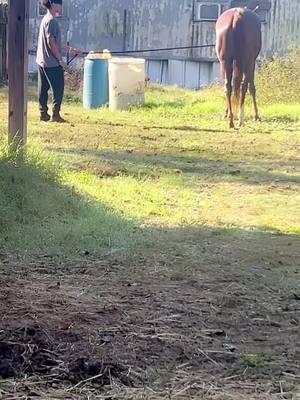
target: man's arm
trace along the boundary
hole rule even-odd
[[[62,60],[62,56],[60,51],[56,43],[56,41],[54,37],[53,36],[49,36],[47,40],[48,42],[49,47],[51,51],[51,52],[57,61],[60,62]]]
[[[62,56],[60,51],[56,43],[56,41],[54,37],[53,36],[49,36],[48,39],[48,43],[50,50],[55,58],[61,67],[65,70],[69,69],[68,68],[67,64],[62,60]]]
[[[61,51],[59,47],[56,42],[56,37],[58,33],[57,30],[57,26],[54,20],[53,20],[51,21],[50,21],[47,27],[47,34],[46,36],[48,45],[52,54],[57,61],[60,66],[65,70],[69,69],[68,68],[66,63],[62,60],[62,56]]]
[[[83,55],[84,52],[81,50],[73,47],[67,46],[62,46],[62,51],[65,53],[70,53],[74,55],[81,55],[79,56]]]

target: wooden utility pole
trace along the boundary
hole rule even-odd
[[[0,80],[6,82],[7,80],[7,34],[8,14],[8,5],[6,4],[1,4],[0,2]]]
[[[27,134],[27,96],[28,74],[28,53],[29,19],[29,0],[9,0],[8,59],[9,98],[9,144],[12,151],[22,150],[26,144]]]

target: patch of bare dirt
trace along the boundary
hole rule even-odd
[[[198,398],[213,399],[260,399],[299,398],[300,372],[300,304],[297,291],[284,284],[299,279],[299,269],[296,238],[289,246],[288,255],[285,255],[287,240],[279,237],[274,241],[252,243],[255,253],[235,239],[214,238],[198,243],[187,237],[185,245],[188,253],[158,254],[138,258],[91,260],[70,265],[60,265],[49,259],[29,261],[1,258],[0,325],[0,399],[29,399],[33,398],[54,399],[164,399]],[[241,267],[235,266],[238,259]]]

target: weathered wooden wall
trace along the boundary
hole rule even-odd
[[[77,45],[81,44],[90,49],[107,47],[113,50],[123,49],[124,35],[126,49],[137,49],[167,47],[187,46],[214,42],[214,22],[193,22],[193,0],[115,0],[110,1],[106,0],[87,1],[79,0],[69,0],[69,14],[71,22],[72,38]],[[167,58],[183,58],[190,57],[215,58],[214,49],[205,49],[201,51],[190,50],[151,54],[152,57]],[[124,25],[124,10],[128,14]],[[83,7],[83,12],[78,11]]]
[[[267,23],[263,25],[263,54],[269,57],[276,53],[284,54],[287,50],[289,46],[294,45],[300,47],[300,0],[271,0],[271,8],[267,17]]]
[[[215,22],[199,21],[193,21],[193,14],[194,0],[65,0],[66,6],[66,13],[70,20],[71,38],[75,45],[90,49],[109,48],[113,50],[122,49],[125,35],[126,49],[133,49],[184,46],[215,43]],[[269,55],[275,52],[284,52],[290,44],[294,43],[300,46],[300,0],[268,0],[267,3],[271,3],[271,7],[266,17],[266,21],[263,25],[264,41],[263,54]],[[191,50],[152,54],[153,57],[164,58],[190,58],[207,60],[215,58],[214,48],[199,50]],[[225,8],[229,8],[234,0],[206,0],[206,2],[219,3]],[[267,0],[246,0],[250,4],[254,2],[265,4]],[[124,27],[124,10],[127,11],[126,23]],[[241,5],[246,1],[240,0]]]
[[[90,50],[108,48],[112,50],[122,50],[125,45],[126,50],[149,48],[185,46],[214,42],[214,22],[193,22],[193,0],[81,0],[64,0],[65,14],[67,18],[63,18],[62,22],[66,25],[65,19],[70,20],[70,35],[72,43],[76,46]],[[215,57],[214,49],[204,49],[200,51],[191,50],[152,54],[153,57],[166,58],[173,57],[184,58],[189,57],[211,59]],[[38,29],[40,18],[36,16],[36,0],[32,0],[31,11],[31,39],[32,47],[36,46]],[[220,0],[221,3],[228,4],[228,0]],[[124,24],[124,13],[126,9],[126,20]]]

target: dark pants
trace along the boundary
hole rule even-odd
[[[49,68],[44,68],[38,65],[38,87],[39,107],[41,113],[46,113],[48,110],[47,102],[48,104],[48,92],[51,87],[53,94],[53,114],[58,114],[60,111],[64,93],[64,72],[61,66]]]

